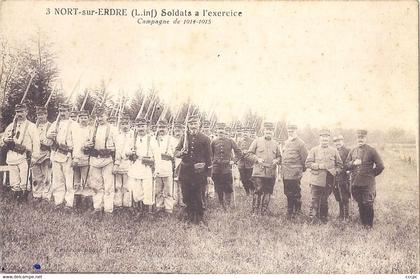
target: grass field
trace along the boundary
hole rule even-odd
[[[146,216],[135,218],[125,212],[116,213],[112,218],[98,221],[86,214],[68,213],[57,211],[47,205],[37,208],[27,204],[18,204],[9,200],[8,195],[1,193],[1,264],[3,273],[32,272],[34,263],[41,264],[41,272],[111,272],[134,273],[419,273],[419,188],[416,167],[406,164],[390,153],[382,152],[386,170],[377,180],[377,193],[374,230],[367,231],[359,224],[357,206],[353,206],[354,217],[350,223],[342,223],[336,220],[338,206],[331,194],[329,201],[330,207],[330,220],[328,224],[310,225],[302,218],[286,221],[285,210],[285,199],[281,183],[276,185],[274,197],[270,203],[270,216],[250,216],[249,211],[250,200],[244,195],[242,189],[237,189],[238,208],[228,213],[220,211],[215,201],[211,201],[206,216],[208,227],[189,225],[179,220],[178,216]],[[303,195],[303,211],[308,214],[310,194],[306,175],[302,181]]]

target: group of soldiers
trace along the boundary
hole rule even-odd
[[[95,216],[111,216],[115,209],[126,208],[135,212],[160,212],[173,213],[176,205],[185,207],[185,219],[196,224],[202,223],[208,197],[214,187],[221,208],[227,210],[235,204],[233,181],[236,169],[245,193],[252,198],[252,214],[267,214],[277,177],[281,177],[287,202],[287,217],[292,218],[302,213],[301,190],[301,178],[308,168],[310,173],[309,182],[312,197],[309,216],[312,220],[326,221],[328,216],[328,198],[332,191],[340,207],[339,219],[349,219],[349,201],[352,196],[357,201],[362,224],[372,228],[374,215],[373,205],[376,193],[374,178],[383,171],[384,167],[378,152],[366,143],[367,130],[357,130],[357,146],[351,150],[345,147],[343,135],[335,135],[332,146],[330,130],[322,129],[319,134],[319,145],[308,151],[304,143],[297,135],[297,125],[287,124],[288,139],[281,145],[274,137],[274,123],[264,122],[262,126],[262,136],[257,136],[255,129],[246,126],[233,131],[224,123],[216,123],[214,132],[207,121],[202,121],[200,115],[189,115],[184,123],[168,122],[162,118],[153,127],[148,119],[140,118],[133,121],[123,115],[117,124],[115,118],[109,116],[105,108],[97,108],[92,122],[88,111],[72,112],[67,104],[60,105],[58,118],[52,123],[47,122],[47,111],[45,107],[36,107],[36,124],[27,119],[28,109],[23,103],[15,106],[16,114],[14,120],[6,129],[0,143],[7,153],[6,162],[9,167],[9,186],[16,200],[27,200],[30,193],[34,202],[53,201],[56,206],[65,210],[91,210]]]

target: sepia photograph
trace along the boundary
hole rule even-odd
[[[0,265],[2,278],[25,278],[17,275],[54,276],[90,274],[128,275],[132,274],[259,275],[368,275],[389,274],[408,279],[415,279],[419,273],[419,112],[418,1],[63,1],[0,1]]]

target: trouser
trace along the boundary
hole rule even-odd
[[[312,199],[310,211],[310,217],[315,217],[323,219],[326,219],[328,215],[328,198],[331,193],[332,189],[329,185],[325,186],[321,186],[311,185],[311,191]]]
[[[144,205],[153,205],[155,201],[154,200],[154,191],[153,178],[151,177],[147,177],[142,179],[138,179],[130,177],[128,177],[128,186],[130,191],[132,195],[132,201],[134,202],[138,202],[142,201]]]
[[[195,176],[179,181],[181,185],[183,197],[183,200],[186,205],[186,210],[189,219],[195,223],[198,223],[202,218],[204,214],[204,210],[202,202],[202,190],[206,184],[206,177],[203,175],[195,175]]]
[[[12,190],[12,191],[16,192],[23,191],[30,191],[28,182],[27,184],[28,168],[28,164],[26,160],[25,160],[19,164],[15,165],[9,165],[11,166],[15,166],[10,169],[9,174],[10,186]]]
[[[48,200],[50,200],[51,196],[50,190],[51,180],[51,166],[50,168],[51,161],[47,159],[42,162],[38,164],[33,165],[32,169],[33,183],[32,195],[36,198],[42,198]]]
[[[90,166],[90,172],[89,176],[90,182],[90,187],[93,191],[93,206],[95,210],[99,210],[104,209],[104,212],[111,213],[113,212],[114,196],[115,193],[113,176],[112,172],[114,164],[110,163],[103,167],[98,167]]]
[[[156,200],[156,208],[161,209],[165,208],[164,209],[168,212],[173,212],[174,204],[175,206],[174,191],[174,186],[172,176],[167,176],[169,177],[157,177],[155,178]]]
[[[73,169],[71,165],[71,159],[69,159],[65,162],[58,162],[52,161],[52,170],[53,176],[51,188],[52,196],[54,197],[54,201],[56,205],[60,205],[65,201],[67,206],[73,207],[74,197],[74,193],[75,191],[73,183]]]
[[[254,181],[255,190],[253,195],[252,208],[252,212],[258,212],[260,209],[263,214],[267,212],[270,200],[271,195],[272,195],[275,182],[275,177],[253,177]]]
[[[227,205],[229,206],[231,202],[231,198],[233,191],[233,180],[232,173],[228,173],[222,174],[218,173],[214,173],[212,176],[214,183],[215,190],[218,196],[219,202],[224,208],[226,204]]]
[[[349,185],[348,181],[337,181],[333,189],[333,193],[337,202],[339,202],[339,211],[340,209],[339,217],[341,218],[345,218],[349,217],[349,202],[350,196]]]
[[[89,166],[78,166],[73,168],[74,172],[73,179],[74,183],[73,183],[75,191],[74,206],[83,209],[81,208],[87,209],[88,207],[86,197],[92,195],[91,191],[89,191],[87,183]]]
[[[240,178],[243,186],[247,194],[248,194],[254,190],[254,187],[252,179],[252,173],[253,169],[251,168],[239,168]]]
[[[286,194],[288,208],[287,210],[288,214],[296,213],[300,211],[301,209],[301,189],[300,184],[301,180],[300,178],[298,179],[283,179],[284,191],[285,196]]]
[[[373,185],[363,186],[358,186],[354,185],[352,188],[352,194],[354,198],[358,204],[360,217],[362,224],[371,227],[373,226],[374,214],[374,210],[373,206],[376,195],[376,187],[373,183]]]
[[[132,205],[132,194],[130,190],[129,191],[129,186],[128,184],[129,178],[127,174],[115,174],[115,187],[116,189],[114,199],[114,205],[119,207],[123,206],[124,207],[131,207]]]
[[[182,193],[182,189],[180,184],[177,178],[175,178],[174,183],[174,197],[177,204],[180,205],[184,204],[183,199]]]

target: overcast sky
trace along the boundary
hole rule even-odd
[[[54,42],[64,89],[69,92],[81,74],[81,88],[98,85],[101,79],[110,80],[109,89],[112,93],[122,90],[132,95],[139,85],[145,88],[156,87],[164,98],[179,101],[191,98],[206,107],[215,106],[222,119],[227,120],[239,115],[249,106],[270,120],[276,120],[283,117],[302,126],[308,123],[315,127],[371,128],[388,128],[393,126],[416,130],[418,126],[418,110],[417,5],[415,1],[400,2],[270,2],[178,3],[168,2],[159,4],[151,2],[33,2],[29,5],[23,2],[2,2],[0,22],[1,32],[11,41],[19,42],[34,35],[39,27]],[[183,25],[155,26],[139,25],[132,17],[64,16],[46,16],[46,7],[82,7],[155,8],[200,10],[204,8],[212,10],[235,10],[244,12],[241,18],[212,18],[212,25]]]

